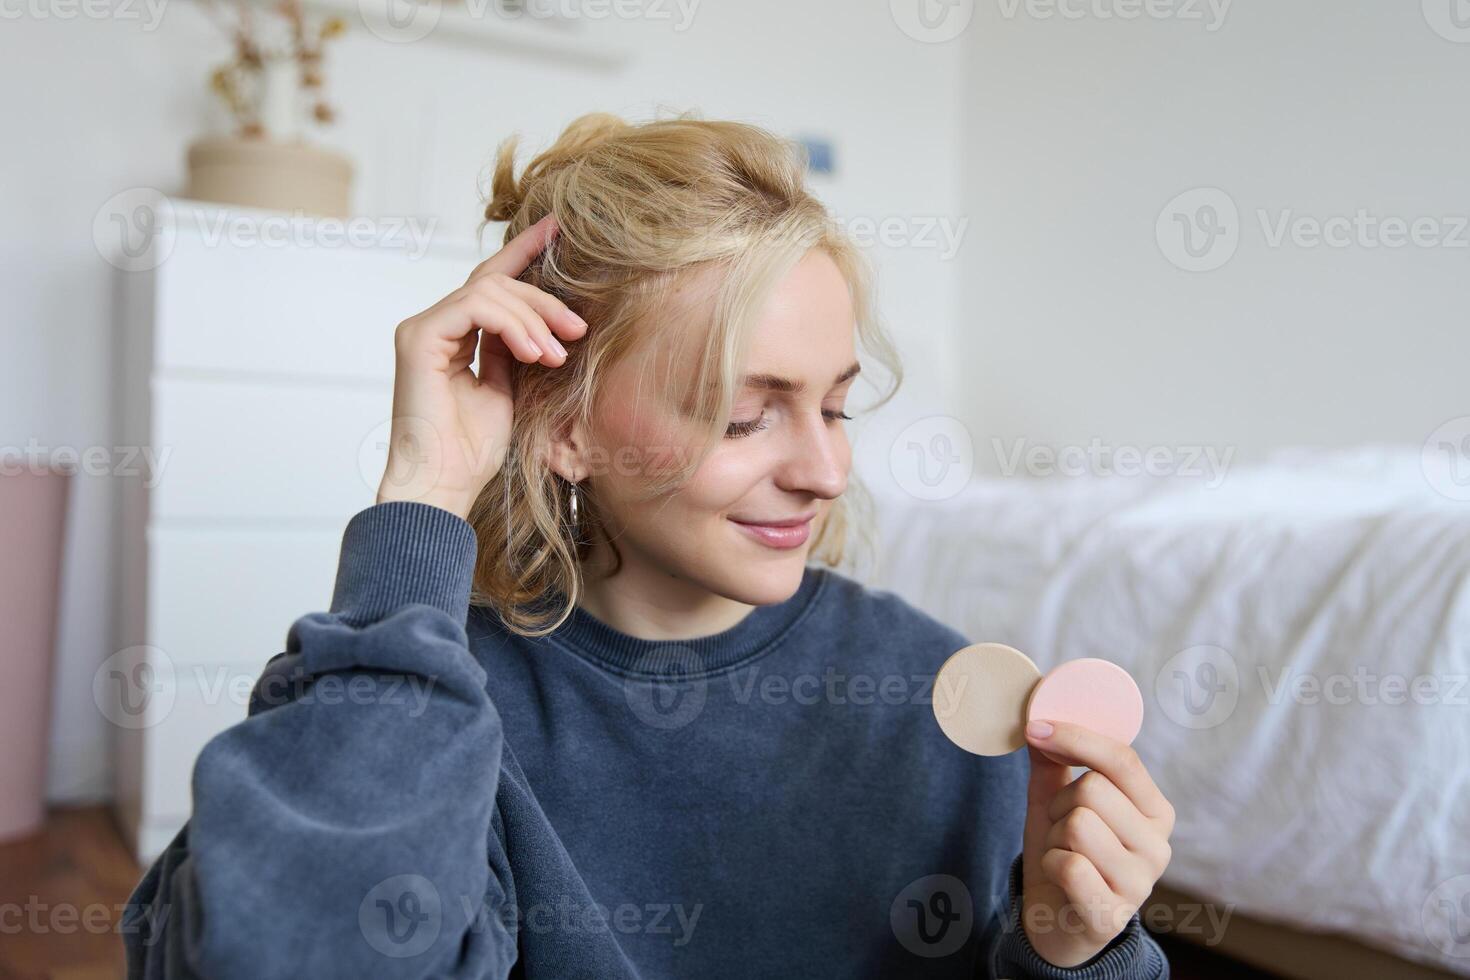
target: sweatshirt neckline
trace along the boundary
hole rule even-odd
[[[735,625],[713,634],[679,640],[655,640],[637,637],[610,626],[578,604],[559,628],[548,635],[551,640],[578,655],[625,675],[663,677],[675,672],[686,679],[729,669],[767,652],[804,618],[822,591],[828,576],[822,568],[806,565],[797,591],[781,602],[756,606]]]

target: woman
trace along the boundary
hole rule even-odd
[[[376,502],[348,522],[330,611],[302,616],[256,686],[249,718],[209,742],[195,768],[193,818],[138,886],[125,926],[133,977],[655,977],[852,976],[1164,977],[1168,967],[1134,912],[1166,865],[1173,812],[1129,748],[1070,725],[1044,723],[1028,731],[1029,756],[973,757],[944,740],[928,701],[933,672],[968,640],[887,592],[870,590],[831,569],[843,558],[851,457],[843,422],[861,345],[898,381],[897,362],[873,317],[860,258],[803,185],[803,162],[786,143],[753,126],[680,117],[636,126],[598,114],[579,119],[516,180],[513,141],[500,148],[486,218],[509,222],[505,246],[446,298],[397,327],[392,447]],[[1091,768],[1073,782],[1066,762]]]

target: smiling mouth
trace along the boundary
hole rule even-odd
[[[804,517],[783,519],[777,522],[747,522],[732,517],[730,520],[745,533],[761,544],[779,550],[787,550],[799,547],[807,541],[810,535],[812,523],[816,514]]]
[[[807,523],[814,519],[817,515],[815,511],[808,514],[793,517],[774,520],[748,520],[731,517],[732,521],[749,526],[762,527],[793,527]]]

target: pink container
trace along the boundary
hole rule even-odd
[[[40,828],[45,814],[45,784],[53,654],[55,641],[66,513],[71,474],[64,470],[39,467],[26,460],[7,459],[0,471],[0,660],[5,680],[0,686],[0,816],[0,841],[29,835]]]

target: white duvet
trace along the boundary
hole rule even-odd
[[[891,589],[977,641],[1004,641],[1028,653],[1043,669],[1079,657],[1104,657],[1127,667],[1145,694],[1146,719],[1136,746],[1179,813],[1168,883],[1245,914],[1344,934],[1470,976],[1470,539],[1470,505],[1435,491],[1416,451],[1365,450],[1328,454],[1286,453],[1259,467],[1235,467],[1217,488],[1189,479],[1060,478],[975,480],[958,495],[936,503],[875,489],[881,547],[875,585]]]

